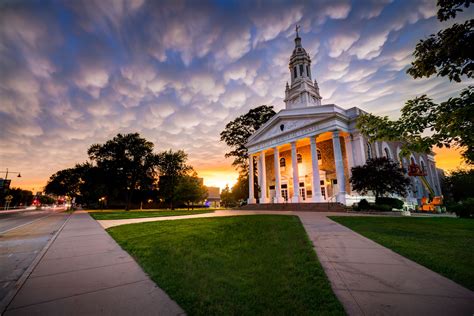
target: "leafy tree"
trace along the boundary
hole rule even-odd
[[[221,133],[221,141],[224,141],[232,150],[224,155],[226,158],[230,157],[234,157],[233,165],[242,173],[247,174],[248,170],[248,151],[245,146],[249,137],[263,125],[272,117],[276,114],[272,106],[262,105],[251,110],[247,113],[238,117],[227,124],[225,128]]]
[[[351,168],[352,174],[350,181],[353,189],[362,194],[373,193],[377,199],[388,194],[397,194],[401,196],[405,196],[407,192],[407,188],[411,181],[405,176],[403,168],[400,168],[399,164],[385,157],[368,159],[365,165]]]
[[[80,195],[80,187],[82,180],[84,169],[78,166],[74,168],[70,168],[58,171],[50,177],[45,188],[45,192],[49,194],[55,194],[53,195],[63,196],[76,197]]]
[[[465,200],[469,198],[474,198],[474,169],[459,169],[454,171],[448,176],[444,180],[445,184],[445,188],[449,191],[445,193],[452,201],[457,202]]]
[[[138,189],[149,187],[153,184],[156,173],[155,170],[158,160],[158,156],[153,153],[154,144],[143,138],[137,133],[132,133],[124,135],[119,134],[104,144],[95,144],[90,147],[88,151],[89,158],[96,163],[99,168],[103,170],[108,180],[108,184],[116,188],[125,194],[126,211],[130,210],[130,205],[134,191]]]
[[[11,203],[10,206],[18,206],[22,205],[24,206],[29,205],[31,204],[33,199],[33,195],[32,191],[25,190],[18,188],[11,188],[7,190],[0,190],[0,203],[4,203],[6,195],[11,195],[12,197]]]
[[[393,122],[386,117],[380,117],[369,114],[358,117],[357,127],[371,140],[402,141],[402,155],[406,155],[411,151],[428,153],[434,145],[441,147],[449,147],[453,145],[461,148],[462,157],[469,164],[474,164],[474,136],[472,132],[474,125],[474,87],[470,86],[461,92],[459,97],[451,98],[437,105],[426,95],[407,101],[402,110],[401,118]],[[472,78],[474,65],[474,33],[473,28],[474,20],[470,19],[462,24],[454,24],[436,35],[431,35],[427,40],[422,40],[417,44],[414,54],[415,60],[407,72],[415,78],[426,77],[436,74],[460,82],[462,77]],[[474,2],[470,0],[438,0],[438,20],[443,21],[456,17],[457,14]]]
[[[470,19],[461,24],[454,23],[453,25],[432,35],[428,38],[419,42],[416,47],[414,54],[415,60],[406,72],[415,78],[428,77],[434,74],[441,76],[448,76],[449,79],[460,83],[462,76],[473,77],[474,65],[474,34],[473,29],[474,23],[474,19]],[[446,21],[452,18],[455,18],[458,12],[463,12],[462,7],[468,8],[474,1],[470,0],[438,0],[439,9],[437,14],[440,21]]]
[[[188,173],[193,171],[192,167],[186,164],[187,160],[187,154],[181,150],[174,152],[170,150],[159,153],[157,159],[157,168],[160,173],[159,182],[159,193],[165,200],[169,204],[171,209],[174,209],[174,203],[177,199],[176,189],[180,179],[188,174]]]
[[[203,201],[207,196],[208,192],[206,187],[202,183],[202,181],[198,178],[196,172],[195,174],[182,176],[179,180],[177,185],[175,194],[176,198],[176,201],[181,201],[187,204],[188,208],[196,203]]]
[[[225,207],[233,207],[237,205],[237,202],[233,195],[231,190],[227,184],[226,186],[222,191],[220,195],[221,200],[221,204]]]

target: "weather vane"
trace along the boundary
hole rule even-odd
[[[295,28],[296,32],[296,37],[300,37],[299,36],[298,32],[301,26],[297,24],[296,24]]]

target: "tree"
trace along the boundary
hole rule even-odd
[[[263,125],[272,117],[276,114],[272,106],[262,105],[251,110],[247,113],[238,117],[227,124],[225,128],[221,133],[221,141],[224,141],[232,150],[224,155],[226,158],[230,157],[234,157],[233,165],[242,173],[247,174],[248,170],[248,151],[245,146],[249,137]]]
[[[444,179],[445,187],[448,191],[444,193],[454,202],[459,202],[465,200],[469,198],[474,198],[474,169],[459,169],[454,171],[448,176]]]
[[[473,77],[474,65],[474,34],[473,29],[474,23],[474,19],[470,19],[461,24],[456,23],[449,27],[434,34],[430,35],[428,39],[422,40],[417,44],[414,52],[415,60],[406,72],[415,78],[429,77],[434,74],[441,76],[448,76],[449,79],[460,83],[462,76]],[[462,11],[462,7],[468,8],[474,1],[470,0],[438,0],[439,11],[437,15],[439,20],[443,22],[456,17],[457,13]]]
[[[237,202],[233,195],[231,190],[227,184],[225,188],[222,191],[220,195],[221,200],[221,204],[225,207],[232,207],[237,206]]]
[[[158,160],[158,156],[153,153],[154,144],[141,137],[138,133],[131,133],[125,135],[119,134],[104,144],[95,144],[90,147],[88,151],[89,158],[96,163],[99,168],[103,170],[108,180],[108,184],[118,189],[125,194],[125,208],[128,212],[134,191],[138,189],[149,187],[153,184],[156,174],[155,170]]]
[[[428,153],[434,145],[440,147],[449,147],[453,145],[461,148],[462,157],[469,164],[474,164],[474,136],[472,132],[474,125],[474,89],[472,85],[461,92],[459,97],[451,98],[444,102],[437,104],[425,95],[406,102],[405,106],[401,109],[402,114],[399,120],[392,121],[386,117],[380,117],[373,115],[363,115],[358,118],[357,126],[362,133],[372,141],[379,140],[402,141],[402,155],[406,156],[411,151]],[[463,75],[471,79],[473,75],[474,39],[473,18],[460,25],[456,24],[418,43],[414,52],[415,60],[406,72],[415,78],[428,77],[435,74],[460,82]],[[457,13],[462,11],[462,7],[468,8],[473,0],[438,0],[438,20],[443,21],[456,17]]]
[[[206,187],[202,184],[202,180],[198,178],[196,173],[190,175],[185,175],[180,178],[176,187],[175,198],[176,196],[176,201],[181,201],[187,204],[188,208],[196,203],[200,202],[206,199],[208,193]]]
[[[84,169],[78,165],[74,168],[70,168],[59,171],[52,175],[48,181],[45,188],[45,193],[63,196],[76,197],[80,195],[80,188],[82,177],[84,173]]]
[[[385,157],[368,159],[365,165],[351,168],[352,176],[350,180],[353,190],[354,190],[362,194],[366,194],[372,191],[376,198],[377,199],[388,194],[396,194],[402,196],[406,196],[407,188],[411,181],[405,176],[403,168],[400,168],[399,164]]]
[[[157,168],[160,172],[159,183],[159,193],[165,200],[169,204],[171,209],[174,209],[174,203],[177,199],[176,190],[179,180],[193,170],[192,167],[186,164],[187,158],[187,154],[181,150],[174,152],[170,150],[159,153],[157,159]]]

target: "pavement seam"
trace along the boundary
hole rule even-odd
[[[134,262],[133,258],[131,259],[128,260],[130,261],[121,262],[119,263],[109,264],[98,266],[85,268],[60,272],[42,275],[34,276],[32,274],[31,279],[38,279],[44,277],[48,277],[52,276],[57,275],[72,273],[82,271],[97,269],[107,267],[120,265],[125,264],[132,262]]]
[[[39,263],[50,247],[56,239],[59,234],[71,218],[73,213],[70,213],[65,221],[48,242],[38,254],[16,283],[14,288],[0,301],[0,315],[4,314],[8,307],[22,287],[34,269]],[[46,217],[54,215],[52,214]]]
[[[74,297],[80,296],[107,290],[124,286],[126,286],[142,282],[149,281],[148,277],[147,279],[140,280],[132,282],[122,284],[109,287],[102,288],[91,291],[84,292],[71,295],[47,300],[34,303],[25,305],[22,305],[8,310],[8,311],[12,311],[32,306],[39,305],[69,298]],[[157,287],[154,283],[152,284],[156,287]]]

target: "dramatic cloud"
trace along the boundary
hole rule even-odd
[[[431,0],[406,1],[374,0],[363,1],[331,0],[326,1],[242,2],[115,0],[86,0],[82,1],[8,1],[0,6],[0,125],[1,166],[21,171],[24,176],[13,184],[40,189],[52,173],[87,159],[86,150],[91,144],[103,142],[119,133],[137,132],[155,143],[157,150],[184,149],[189,155],[190,161],[205,179],[206,183],[222,185],[237,175],[223,155],[228,149],[219,139],[219,134],[230,120],[261,104],[273,104],[277,111],[283,108],[284,88],[289,79],[288,60],[294,47],[294,28],[299,23],[303,45],[313,59],[312,74],[319,81],[324,103],[335,103],[343,107],[359,106],[367,111],[395,116],[406,99],[425,93],[441,100],[453,95],[469,82],[453,85],[440,78],[414,80],[404,73],[412,59],[412,52],[418,40],[438,31],[442,26],[435,18],[435,3]]]

